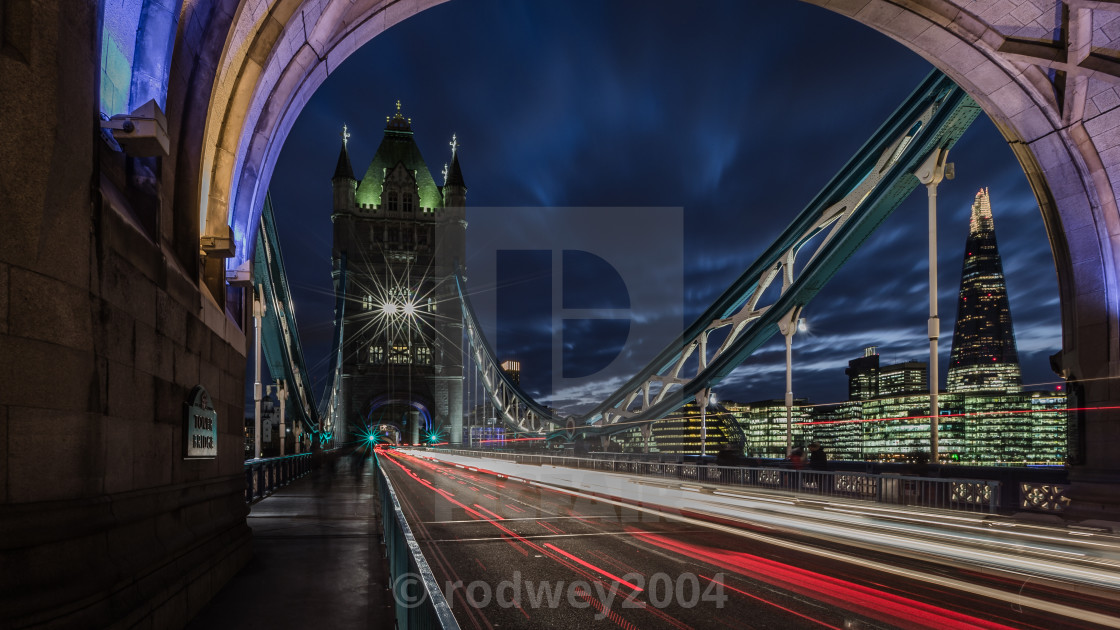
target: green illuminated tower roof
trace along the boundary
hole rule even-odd
[[[438,188],[428,169],[414,140],[410,120],[403,117],[400,111],[400,104],[398,100],[396,115],[388,120],[383,139],[356,192],[356,202],[361,205],[380,205],[385,174],[400,164],[415,174],[420,200],[420,208],[442,208],[442,198]]]
[[[973,206],[963,265],[961,285],[948,374],[948,391],[953,392],[992,391],[1016,392],[1021,390],[1021,376],[1001,260],[997,246],[988,190],[984,188],[977,193]]]

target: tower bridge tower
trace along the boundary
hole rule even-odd
[[[447,435],[452,444],[462,441],[462,322],[454,281],[455,266],[464,260],[466,188],[457,156],[457,142],[452,141],[452,157],[442,186],[436,184],[414,140],[410,119],[403,117],[398,100],[396,114],[388,119],[382,140],[361,181],[355,178],[348,151],[348,129],[343,127],[341,150],[333,177],[333,243],[332,258],[335,293],[345,305],[341,339],[342,360],[338,417],[344,425],[335,429],[348,439],[368,426],[390,425],[399,430],[401,442],[417,442],[432,430]]]

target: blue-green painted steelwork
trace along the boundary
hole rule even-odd
[[[266,197],[254,252],[253,275],[255,287],[265,305],[261,335],[263,352],[268,371],[274,380],[283,380],[288,384],[289,400],[288,408],[309,432],[319,432],[320,418],[299,338],[294,311],[280,249],[270,196]]]
[[[981,112],[979,106],[955,83],[939,71],[932,72],[766,250],[683,334],[667,346],[650,364],[589,413],[575,419],[580,435],[611,434],[668,416],[697,395],[699,391],[715,386],[777,332],[782,318],[796,308],[806,305],[874,230],[920,185],[914,173],[935,150],[951,148]],[[670,374],[680,363],[683,353],[696,352],[695,343],[715,322],[738,314],[757,292],[764,292],[769,285],[765,278],[788,253],[806,242],[826,214],[838,212],[835,206],[870,180],[875,182],[864,196],[854,201],[846,219],[824,228],[832,232],[829,241],[806,263],[783,293],[754,319],[723,351],[690,374],[680,374],[680,385],[668,396],[637,413],[625,413],[625,422],[603,422],[608,415],[616,416],[629,397],[660,376]],[[463,287],[459,285],[465,316],[473,316]],[[547,418],[553,425],[561,425],[560,418]],[[525,404],[540,408],[534,401],[522,399]],[[560,437],[564,433],[557,431],[549,437]]]

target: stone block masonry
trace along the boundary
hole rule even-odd
[[[27,33],[25,54],[18,59],[0,50],[0,106],[9,118],[0,134],[0,158],[5,174],[0,185],[0,499],[0,628],[180,627],[249,559],[251,533],[245,521],[242,435],[245,335],[195,278],[198,260],[180,259],[178,252],[198,253],[197,233],[145,228],[153,222],[137,220],[150,200],[139,198],[129,177],[137,165],[102,144],[96,125],[99,57],[96,3],[38,2]],[[184,461],[182,423],[188,394],[198,384],[206,385],[218,414],[218,458]],[[154,196],[161,213],[173,208],[172,187],[156,185]]]

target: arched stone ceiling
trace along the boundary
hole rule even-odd
[[[396,23],[444,0],[287,0],[250,2],[243,0],[232,21],[217,72],[207,115],[201,155],[200,227],[202,234],[223,235],[225,224],[231,227],[239,250],[230,267],[242,264],[247,258],[269,178],[286,136],[300,111],[320,84],[356,49]]]
[[[1120,2],[1105,0],[841,0],[805,0],[873,27],[912,49],[960,83],[978,101],[1000,129],[1019,158],[1040,202],[1057,263],[1062,302],[1064,348],[1058,364],[1073,378],[1120,376],[1117,271],[1120,260],[1120,223],[1115,192],[1120,176]],[[276,159],[294,120],[317,87],[349,54],[386,29],[442,0],[217,0],[187,1],[179,33],[189,35],[225,11],[231,16],[223,48],[215,64],[213,85],[200,138],[184,140],[198,145],[198,199],[201,234],[222,235],[229,224],[239,251],[226,265],[232,270],[247,259],[252,236]],[[1092,399],[1120,399],[1109,380],[1093,387]]]

